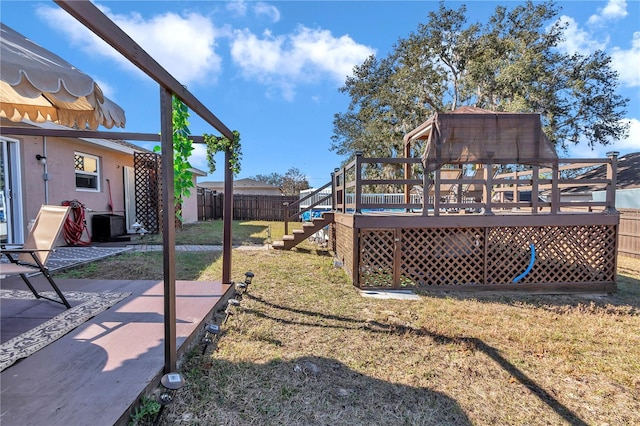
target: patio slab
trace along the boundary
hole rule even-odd
[[[102,425],[127,424],[131,407],[136,403],[141,395],[156,387],[163,373],[164,361],[164,310],[163,282],[154,281],[114,280],[61,280],[57,283],[64,290],[132,292],[130,296],[29,357],[18,362],[0,373],[1,403],[0,423],[6,426],[43,425]],[[204,325],[232,294],[232,286],[215,282],[176,281],[177,337],[178,353],[183,353],[200,333]]]

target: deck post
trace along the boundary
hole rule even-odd
[[[605,209],[605,213],[610,214],[616,214],[617,212],[615,205],[615,200],[617,185],[617,158],[620,153],[616,151],[612,151],[606,153],[606,154],[610,161],[607,165],[607,179],[610,181],[607,187],[606,198],[607,205]]]
[[[347,200],[346,179],[346,167],[341,168],[342,182],[342,198],[343,212],[346,212],[347,206]]]
[[[441,195],[440,186],[441,176],[440,172],[441,168],[437,168],[434,172],[434,216],[439,216],[440,204],[440,193]]]
[[[429,197],[428,193],[429,181],[429,171],[428,167],[423,167],[423,172],[422,195],[422,216],[428,216]]]
[[[552,168],[552,181],[551,186],[552,190],[551,197],[551,208],[550,210],[551,214],[557,214],[559,211],[560,196],[559,185],[559,170],[558,161],[554,161]]]
[[[222,283],[227,284],[231,283],[232,255],[232,231],[233,209],[233,172],[231,168],[231,152],[229,148],[225,152],[224,192],[223,207],[223,251],[222,274]]]
[[[357,214],[361,214],[361,196],[362,192],[361,183],[362,178],[361,176],[361,172],[363,153],[362,151],[356,151],[355,154],[356,158],[355,159],[355,191],[354,195],[355,199],[355,208],[354,212]]]
[[[335,172],[331,172],[331,185],[332,193],[331,191],[332,196],[331,198],[332,206],[331,210],[335,212],[336,210],[336,202],[335,195],[336,191],[335,176]]]
[[[532,184],[531,182],[532,188],[531,194],[532,212],[534,214],[538,214],[539,196],[539,165],[534,165],[532,169]]]
[[[172,94],[166,87],[160,86],[161,143],[162,165],[162,206],[163,210],[162,219],[164,294],[164,374],[176,371],[177,358],[176,325],[176,296],[175,245],[175,206],[174,183],[174,169],[173,165],[174,159],[172,109]]]
[[[485,184],[483,190],[483,202],[485,206],[485,215],[493,215],[492,208],[492,200],[491,195],[493,187],[493,172],[492,174],[493,167],[493,163],[491,159],[486,165],[484,170],[484,174]],[[489,156],[492,160],[493,155]]]
[[[339,168],[335,168],[333,173],[332,174],[332,202],[335,211],[342,211],[337,207],[340,205],[338,197],[339,197]]]
[[[288,226],[289,206],[289,202],[285,202],[284,201],[282,210],[283,210],[284,230],[284,235],[288,235]]]

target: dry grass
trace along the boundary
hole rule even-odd
[[[216,348],[210,347],[204,356],[198,347],[182,361],[181,370],[188,380],[174,404],[166,408],[160,424],[291,425],[416,424],[511,424],[524,425],[575,424],[640,425],[640,260],[619,259],[618,293],[611,296],[424,295],[417,301],[369,299],[359,295],[342,271],[334,269],[330,254],[305,243],[298,251],[234,251],[234,277],[241,278],[245,270],[255,271],[256,278],[237,313],[228,320]],[[221,259],[205,253],[200,261],[210,265],[190,271],[201,279],[220,279]]]
[[[485,296],[481,298],[446,296],[423,296],[419,302],[362,298],[350,285],[342,271],[333,269],[328,253],[311,249],[294,252],[235,252],[234,269],[240,277],[245,269],[256,271],[256,278],[238,313],[229,320],[216,350],[202,356],[195,350],[182,366],[189,384],[163,418],[164,424],[285,424],[290,425],[371,424],[640,424],[640,261],[621,260],[620,293],[607,297],[569,296]],[[204,273],[203,278],[219,276],[219,261]]]

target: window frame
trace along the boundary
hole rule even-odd
[[[94,155],[81,152],[77,151],[74,151],[74,183],[76,191],[83,192],[101,192],[101,166],[100,157]],[[96,163],[96,172],[89,172],[82,170],[76,169],[76,156],[80,156],[93,159]],[[96,187],[77,187],[77,180],[78,175],[82,175],[95,177],[96,181]]]

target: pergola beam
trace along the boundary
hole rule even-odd
[[[94,4],[89,1],[54,0],[59,6],[110,45],[159,84],[167,89],[178,97],[193,111],[227,138],[233,141],[234,136],[230,129],[225,125],[205,106],[176,79],[159,64],[126,33],[98,9]]]
[[[2,129],[2,134],[8,135],[25,136],[45,136],[50,137],[95,139],[118,140],[130,140],[156,142],[161,142],[161,134],[157,133],[139,133],[112,131],[78,130],[72,129],[53,129],[33,127],[24,127],[4,126],[0,125],[0,129]],[[204,136],[189,135],[189,138],[195,143],[204,143]]]
[[[165,166],[162,173],[163,187],[163,242],[165,322],[165,373],[176,371],[177,351],[176,353],[175,248],[174,200],[173,150],[172,95],[176,96],[189,108],[228,139],[234,141],[234,134],[215,115],[146,52],[129,36],[89,1],[54,0],[55,3],[120,53],[160,85],[160,108],[161,130],[160,138],[163,162]],[[224,229],[223,240],[224,253],[223,258],[223,281],[229,281],[231,266],[231,255],[230,248],[232,239],[230,227]],[[232,202],[232,183],[225,182],[225,188],[230,187],[230,192],[225,195],[225,213],[232,211],[232,206],[227,204]],[[90,137],[88,133],[83,132],[70,137]],[[225,168],[230,168],[229,156],[225,156]],[[225,218],[225,225],[230,222],[232,218]],[[229,173],[225,173],[225,180],[229,177]]]

